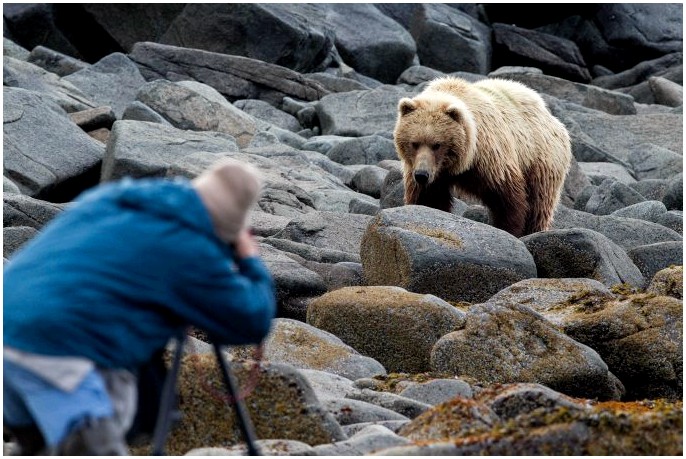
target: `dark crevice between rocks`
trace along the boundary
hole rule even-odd
[[[96,165],[80,174],[45,188],[33,197],[37,199],[53,203],[66,203],[72,201],[83,192],[94,187],[100,183],[101,169],[102,163],[99,161]]]

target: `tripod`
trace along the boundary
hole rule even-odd
[[[174,393],[179,374],[186,335],[176,341],[176,347],[171,369],[164,383],[161,402],[153,437],[153,455],[164,455],[164,445],[172,423],[180,414],[174,407]],[[261,455],[255,443],[256,439],[253,426],[244,404],[238,396],[238,387],[234,377],[224,359],[219,345],[214,344],[214,352],[219,364],[228,393],[234,401],[239,427],[247,445],[248,455],[253,456]]]

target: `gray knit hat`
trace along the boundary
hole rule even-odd
[[[227,243],[234,243],[239,232],[246,227],[248,219],[248,213],[257,200],[262,186],[262,182],[258,170],[250,164],[227,158],[220,161],[192,181],[192,185],[197,191],[211,216],[217,235]]]

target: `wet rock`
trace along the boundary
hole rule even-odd
[[[608,370],[608,366],[593,349],[570,338],[558,330],[555,326],[526,306],[515,304],[508,307],[488,303],[472,306],[468,312],[465,327],[442,337],[435,345],[431,353],[431,366],[434,371],[447,372],[455,375],[472,377],[480,381],[493,383],[536,382],[568,395],[605,399],[619,399],[623,391],[620,383]]]
[[[264,342],[264,360],[275,363],[285,363],[300,369],[310,369],[323,371],[352,380],[386,373],[384,367],[378,362],[368,357],[361,355],[354,349],[332,334],[296,320],[283,318],[277,318],[274,322],[270,333]],[[241,358],[250,358],[249,350],[236,351],[235,347],[231,355]]]
[[[587,278],[597,280],[609,287],[621,283],[626,283],[639,287],[643,287],[645,280],[638,268],[634,265],[623,249],[602,234],[591,230],[583,229],[568,229],[566,230],[554,230],[532,234],[521,239],[535,259],[539,277],[552,278]]]
[[[396,287],[348,287],[325,294],[310,303],[307,313],[307,322],[311,325],[334,334],[361,353],[377,360],[389,371],[421,372],[429,370],[429,354],[434,343],[443,335],[460,327],[465,315],[446,302],[431,295],[414,294]]]
[[[521,242],[506,232],[434,209],[421,206],[405,206],[380,211],[368,227],[361,244],[361,257],[367,285],[394,285],[419,293],[431,293],[449,301],[461,301],[478,302],[486,299],[506,286],[525,278],[536,277],[536,271],[532,257]],[[425,222],[431,222],[430,228]]]

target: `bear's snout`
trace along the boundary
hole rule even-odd
[[[416,182],[420,185],[424,185],[429,181],[430,175],[428,171],[424,170],[418,170],[414,172],[414,178]]]

